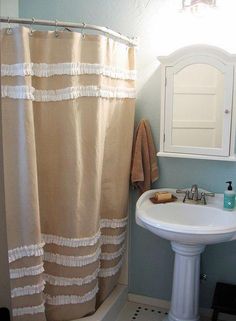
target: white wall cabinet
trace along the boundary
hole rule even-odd
[[[234,106],[235,100],[235,87],[234,80],[236,57],[218,48],[204,45],[197,45],[181,49],[168,56],[158,58],[161,63],[162,71],[162,97],[161,118],[160,149],[159,156],[193,158],[221,160],[228,161],[236,161],[235,152],[235,110]]]

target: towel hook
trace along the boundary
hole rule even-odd
[[[32,22],[30,26],[30,36],[34,35],[33,34],[33,26],[35,22],[35,18],[33,17],[32,17]]]
[[[58,21],[59,20],[55,19],[55,36],[58,37],[59,37],[58,26]]]
[[[8,18],[8,27],[6,31],[8,35],[9,33],[9,35],[12,34],[12,29],[9,15]]]

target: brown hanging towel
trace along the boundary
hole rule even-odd
[[[140,195],[151,188],[151,184],[159,178],[159,172],[157,164],[156,149],[154,144],[150,126],[148,120],[142,119],[138,125],[135,131],[133,143],[132,159],[131,170],[131,181],[132,185],[136,187],[139,191]]]

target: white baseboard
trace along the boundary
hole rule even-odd
[[[149,305],[161,308],[168,309],[170,308],[170,302],[166,300],[163,300],[145,296],[129,293],[128,296],[128,301],[143,304]],[[211,309],[200,308],[200,315],[203,321],[204,320],[211,320],[211,318],[213,310]],[[219,316],[219,321],[236,321],[236,316],[220,313]]]

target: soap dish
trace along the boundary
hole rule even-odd
[[[176,196],[172,195],[172,198],[167,200],[158,200],[154,197],[149,198],[152,203],[157,204],[165,203],[174,202],[178,199]]]

